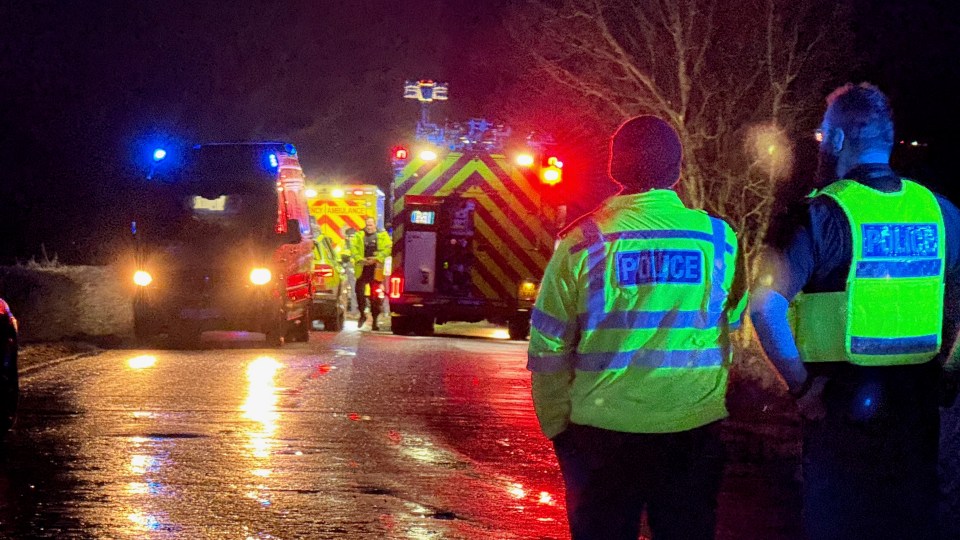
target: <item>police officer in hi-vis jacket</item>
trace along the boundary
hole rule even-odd
[[[957,280],[960,275],[960,213],[954,205],[917,183],[897,176],[888,163],[894,142],[892,112],[886,96],[873,85],[846,85],[831,93],[817,138],[821,141],[817,185],[822,187],[795,209],[772,239],[753,293],[751,316],[763,348],[796,399],[803,419],[803,520],[806,536],[812,539],[937,539],[938,486],[937,481],[939,419],[938,395],[942,366],[955,367],[949,356],[958,324]]]
[[[568,227],[546,269],[534,310],[528,360],[535,408],[543,433],[552,440],[565,483],[569,523],[573,539],[637,540],[644,507],[655,539],[705,540],[714,538],[716,501],[723,464],[718,421],[727,416],[725,398],[731,351],[727,333],[739,323],[746,304],[746,286],[736,234],[723,220],[686,207],[673,189],[680,177],[683,147],[672,126],[654,116],[639,116],[622,124],[611,140],[609,174],[623,189],[592,213]]]

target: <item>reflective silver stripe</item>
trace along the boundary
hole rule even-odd
[[[691,350],[651,350],[645,349],[621,352],[585,353],[577,353],[576,358],[576,369],[583,371],[602,371],[612,369],[622,369],[628,367],[634,367],[655,369],[662,368],[677,368],[718,367],[723,364],[724,356],[720,348]]]
[[[558,339],[572,338],[576,330],[576,322],[570,323],[561,320],[546,313],[539,309],[534,308],[531,318],[532,327],[543,335],[553,338]]]
[[[528,357],[527,370],[534,372],[543,373],[558,372],[571,369],[573,366],[573,357],[572,353],[561,353],[557,354],[545,353],[528,353]]]

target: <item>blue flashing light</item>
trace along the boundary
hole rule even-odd
[[[278,159],[276,154],[272,153],[267,156],[269,157],[268,158],[269,164],[271,168],[277,168],[279,164]]]
[[[158,162],[166,158],[167,154],[166,150],[162,148],[156,148],[153,153],[153,161]]]
[[[287,143],[284,147],[285,151],[289,154],[291,155],[295,155],[297,154],[297,150],[295,146],[291,143]]]

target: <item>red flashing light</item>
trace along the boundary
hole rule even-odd
[[[555,156],[551,156],[546,159],[545,163],[541,162],[543,165],[540,171],[540,179],[542,183],[550,186],[554,186],[562,181],[562,168],[565,164]]]
[[[543,183],[550,185],[555,185],[561,181],[561,174],[559,170],[555,168],[547,168],[542,173],[542,179]]]
[[[400,298],[403,290],[403,281],[402,277],[398,276],[391,276],[390,280],[389,297],[393,299]]]
[[[408,152],[406,148],[400,147],[399,146],[394,148],[394,159],[399,160],[406,160],[408,157]]]

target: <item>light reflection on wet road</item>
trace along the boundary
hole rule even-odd
[[[278,350],[260,349],[256,343],[232,342],[197,351],[119,350],[33,369],[23,379],[22,415],[16,430],[0,449],[0,538],[60,538],[412,539],[568,539],[561,481],[551,446],[540,434],[532,407],[525,363],[526,343],[506,341],[493,328],[465,324],[451,329],[457,336],[404,337],[347,330],[339,334],[311,333],[311,343],[290,345]],[[747,427],[731,422],[727,431],[732,453],[720,499],[719,540],[790,540],[797,537],[796,465],[787,456],[795,454],[796,434],[776,425]]]
[[[524,343],[474,337],[415,338],[347,331],[337,335],[313,333],[309,344],[291,345],[275,351],[248,346],[196,351],[111,351],[38,370],[24,379],[23,415],[0,460],[0,537],[18,538],[566,538],[559,474],[548,442],[539,435],[530,402]]]

